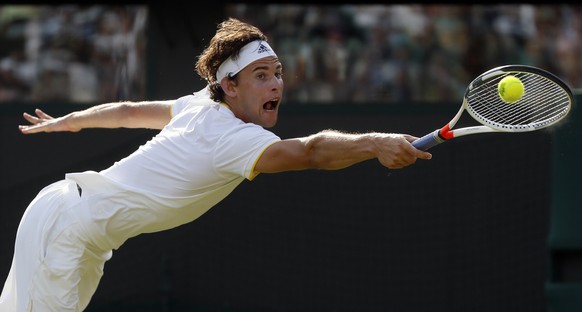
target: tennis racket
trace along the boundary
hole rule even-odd
[[[528,132],[542,129],[554,125],[564,119],[571,110],[574,100],[570,88],[561,80],[552,73],[535,67],[523,65],[505,65],[488,70],[473,80],[466,89],[461,107],[457,113],[448,124],[412,142],[416,148],[425,151],[437,145],[458,137],[474,134],[496,132]],[[498,91],[498,81],[509,75],[515,76],[521,80],[524,86],[524,94],[520,99],[512,103],[507,103],[500,98]],[[453,129],[465,111],[482,125]]]

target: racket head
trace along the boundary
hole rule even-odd
[[[463,104],[466,111],[478,122],[497,131],[510,132],[525,132],[537,130],[554,125],[566,117],[571,110],[575,99],[569,86],[552,73],[536,67],[524,65],[504,65],[487,71],[476,78],[470,83],[465,93]],[[500,80],[509,75],[515,76],[521,80],[524,86],[524,94],[520,99],[512,103],[508,103],[502,100],[498,92],[498,84]]]

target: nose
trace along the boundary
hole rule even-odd
[[[272,80],[271,78],[272,90],[277,90],[281,89],[282,90],[284,86],[284,82],[282,78],[281,77],[273,76]]]

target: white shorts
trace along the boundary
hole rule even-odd
[[[85,243],[79,223],[71,210],[83,209],[81,197],[74,181],[62,180],[45,187],[30,204],[24,214],[18,228],[12,265],[0,297],[0,312],[16,312],[83,311],[87,306],[96,289],[103,274],[104,263],[111,258],[112,251],[99,250]]]

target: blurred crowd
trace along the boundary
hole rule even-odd
[[[55,101],[76,102],[111,101],[130,98],[138,99],[145,97],[145,64],[147,15],[148,11],[146,6],[62,5],[0,5],[0,101]]]
[[[507,64],[523,64],[537,66],[552,72],[563,79],[573,88],[582,88],[582,5],[533,5],[525,4],[503,5],[341,5],[331,6],[287,4],[283,5],[254,5],[234,4],[227,7],[228,15],[242,19],[258,26],[265,32],[283,63],[287,100],[293,102],[347,103],[444,102],[459,101],[471,80],[488,69]]]
[[[460,101],[466,87],[471,80],[488,69],[505,64],[523,64],[541,67],[564,79],[573,88],[582,88],[582,5],[563,4],[455,5],[450,4],[370,5],[228,4],[224,13],[259,26],[266,34],[283,62],[286,87],[286,100],[293,103],[358,103],[443,102]],[[0,5],[0,101],[37,101],[102,102],[129,99],[138,100],[146,97],[146,50],[148,11],[147,5],[57,5]]]

